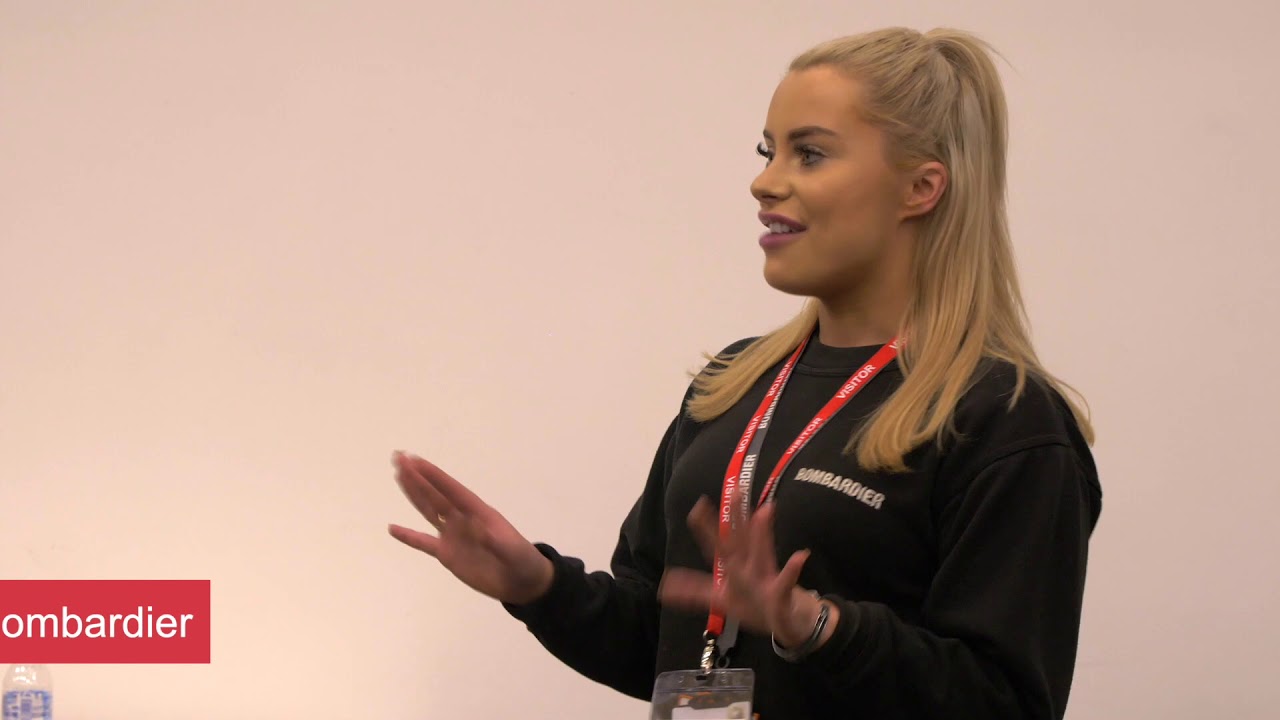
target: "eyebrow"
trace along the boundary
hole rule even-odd
[[[811,135],[822,135],[836,137],[837,133],[829,129],[819,126],[805,126],[792,130],[788,135],[788,141],[792,143]],[[774,139],[772,135],[768,130],[763,130],[763,136],[770,141]]]

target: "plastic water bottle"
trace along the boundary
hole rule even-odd
[[[53,720],[52,700],[52,684],[50,672],[46,666],[37,664],[17,664],[9,666],[3,680],[2,720]]]

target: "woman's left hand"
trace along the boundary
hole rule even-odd
[[[774,504],[766,504],[722,541],[719,536],[718,514],[707,498],[700,498],[688,516],[688,523],[707,560],[713,567],[717,550],[724,565],[724,581],[722,589],[716,590],[713,575],[684,568],[672,568],[665,573],[659,589],[660,600],[665,604],[707,612],[713,602],[726,615],[736,617],[745,629],[764,635],[772,634],[780,645],[791,648],[803,644],[813,631],[823,601],[797,585],[802,568],[809,555],[807,549],[794,553],[779,571],[773,531]],[[836,623],[835,606],[824,637]],[[739,495],[732,499],[732,507],[741,507]]]

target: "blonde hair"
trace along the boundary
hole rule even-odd
[[[1017,276],[1005,209],[1007,107],[1000,79],[985,42],[957,29],[937,29],[924,33],[904,28],[892,28],[825,41],[793,59],[789,72],[830,65],[861,82],[866,92],[864,118],[886,133],[891,163],[904,170],[929,161],[940,161],[949,171],[949,185],[932,211],[920,220],[912,269],[912,294],[900,328],[905,339],[898,361],[904,377],[902,384],[850,439],[846,448],[867,469],[905,471],[904,455],[923,443],[954,432],[953,415],[959,401],[977,379],[984,358],[1007,361],[1017,369],[1011,408],[1024,390],[1028,373],[1048,384],[1066,400],[1087,443],[1095,440],[1087,411],[1066,395],[1075,390],[1046,371],[1035,355]],[[687,413],[702,422],[718,416],[740,401],[765,371],[789,354],[816,329],[818,304],[811,298],[797,317],[733,354],[704,355],[711,363],[695,374]]]

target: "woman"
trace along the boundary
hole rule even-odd
[[[776,290],[810,299],[801,314],[782,328],[726,347],[694,378],[658,449],[646,486],[621,528],[610,573],[586,573],[582,562],[525,539],[494,510],[426,459],[396,455],[399,483],[438,534],[391,526],[393,537],[434,557],[467,585],[503,603],[553,654],[584,675],[637,698],[650,699],[657,673],[717,665],[755,670],[754,708],[762,718],[1062,718],[1074,670],[1088,543],[1102,504],[1089,421],[1035,356],[1026,327],[1008,231],[1005,204],[1006,106],[997,73],[984,44],[962,31],[889,29],[822,43],[795,59],[772,98],[760,147],[766,166],[750,187],[761,208],[765,280]]]

